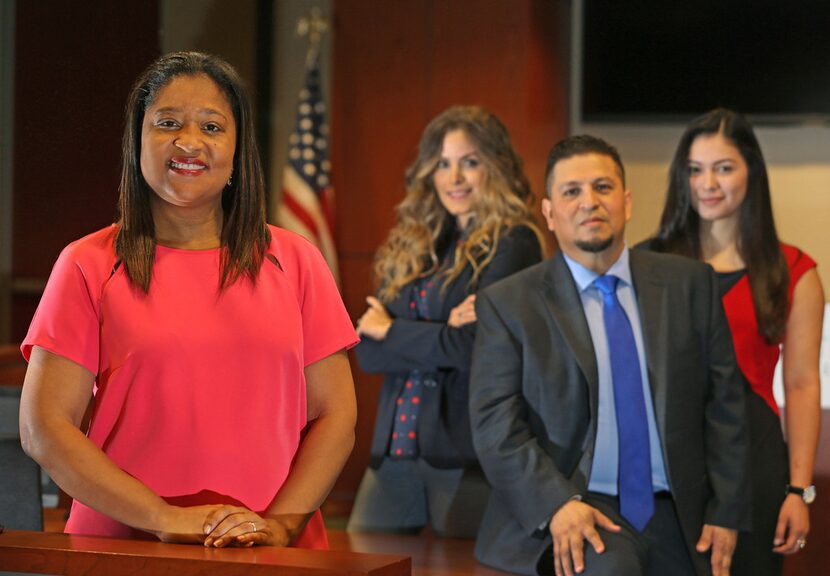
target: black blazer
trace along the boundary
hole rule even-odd
[[[475,549],[479,561],[503,570],[535,575],[537,562],[551,542],[550,532],[534,537],[536,530],[572,496],[586,493],[596,432],[598,404],[598,368],[589,329],[573,277],[561,253],[483,291],[477,297],[478,334],[474,354],[470,395],[473,436],[482,467],[493,488]],[[652,401],[672,495],[688,547],[701,575],[709,562],[693,549],[704,523],[739,529],[747,528],[747,433],[744,412],[744,391],[735,362],[732,342],[713,271],[709,266],[688,258],[631,250],[630,264],[642,325]]]
[[[473,467],[477,463],[471,437],[468,406],[469,371],[475,332],[475,323],[459,328],[449,327],[446,322],[452,309],[458,305],[471,293],[468,285],[473,271],[468,265],[456,279],[439,292],[441,314],[432,321],[408,320],[410,285],[405,286],[398,297],[386,306],[394,320],[384,341],[375,341],[365,336],[356,348],[357,361],[365,372],[386,373],[379,400],[371,451],[370,466],[377,469],[388,452],[396,403],[410,370],[416,369],[437,373],[436,382],[425,382],[417,429],[420,456],[433,466],[441,468]],[[482,288],[541,260],[541,246],[532,230],[524,226],[516,226],[501,238],[494,257],[479,277],[478,288]]]

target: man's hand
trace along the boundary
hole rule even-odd
[[[713,576],[729,576],[732,557],[734,552],[737,540],[737,531],[707,524],[704,524],[700,539],[696,545],[696,550],[700,553],[704,553],[711,550],[711,564]]]
[[[620,527],[595,508],[577,500],[571,500],[560,508],[552,518],[550,524],[550,530],[553,540],[554,568],[557,576],[570,576],[583,572],[584,564],[583,540],[588,540],[598,555],[605,550],[603,542],[595,527],[598,526],[612,532],[620,532]]]

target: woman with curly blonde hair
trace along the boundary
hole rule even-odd
[[[397,208],[397,223],[378,252],[375,267],[379,297],[367,297],[368,308],[356,326],[363,340],[357,348],[357,357],[364,371],[385,374],[375,425],[370,465],[360,486],[348,528],[352,531],[417,532],[429,522],[436,533],[448,537],[475,537],[489,489],[477,463],[471,440],[468,409],[469,370],[475,330],[475,291],[541,260],[545,241],[532,216],[533,197],[519,157],[513,149],[508,132],[499,119],[481,107],[451,107],[432,120],[422,135],[416,160],[406,173],[406,196]]]

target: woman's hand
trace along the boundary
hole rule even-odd
[[[460,304],[451,310],[447,324],[452,327],[457,328],[461,327],[467,324],[474,323],[477,319],[474,304],[476,298],[475,294],[471,294]]]
[[[773,551],[782,554],[792,554],[800,551],[803,547],[802,542],[806,544],[810,528],[809,512],[808,506],[799,495],[789,494],[785,499],[780,510],[775,533]]]
[[[225,507],[221,504],[186,507],[172,506],[163,523],[163,528],[153,532],[162,542],[173,543],[203,544],[205,537],[205,531],[206,519],[212,514]]]
[[[263,517],[258,514],[243,507],[229,506],[222,506],[212,512],[205,518],[204,529],[206,536],[203,544],[207,547],[225,547],[229,546],[246,547],[257,545],[274,546],[283,547],[288,545],[293,540],[303,527],[311,514],[285,514]]]
[[[821,411],[820,352],[823,315],[825,305],[824,294],[817,272],[814,268],[807,271],[795,285],[785,334],[783,352],[783,375],[785,402],[785,422],[789,456],[789,484],[797,486],[809,486],[812,482],[817,445],[819,438]],[[775,533],[773,551],[784,554],[791,554],[801,549],[801,542],[806,542],[810,526],[808,506],[799,495],[788,494],[781,507]]]
[[[368,337],[379,341],[384,340],[392,324],[393,320],[386,310],[383,304],[376,298],[372,296],[367,296],[366,301],[369,307],[363,315],[359,318],[356,328],[359,335]]]

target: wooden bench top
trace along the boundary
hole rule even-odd
[[[111,576],[145,574],[157,576],[203,576],[215,574],[225,576],[325,576],[333,574],[348,574],[352,576],[410,576],[412,562],[406,556],[373,553],[360,553],[347,550],[316,551],[303,549],[262,547],[214,549],[193,545],[164,544],[160,542],[118,539],[25,531],[6,531],[0,535],[0,570],[17,571],[74,576]]]

